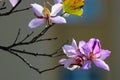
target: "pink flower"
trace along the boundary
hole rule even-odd
[[[9,0],[11,4],[13,7],[17,4],[19,0]]]
[[[91,62],[93,62],[96,66],[105,70],[109,71],[109,66],[103,61],[110,55],[110,51],[108,50],[101,49],[101,45],[99,40],[94,38],[91,38],[87,43],[84,41],[80,41],[79,44],[80,44],[79,47],[81,52],[84,57],[86,57],[86,60],[84,61],[86,61],[83,66],[83,69],[87,69],[91,68]]]
[[[75,68],[87,69],[91,68],[91,62],[93,62],[96,66],[105,70],[109,71],[109,66],[103,61],[110,55],[110,51],[108,50],[101,49],[100,41],[98,39],[92,38],[86,43],[85,41],[79,41],[79,45],[77,46],[76,42],[73,38],[72,44],[70,45],[64,45],[63,48],[63,52],[67,55],[68,59],[64,59],[64,58],[59,61],[59,63],[64,65],[65,68],[72,70],[77,69]]]
[[[63,5],[59,4],[56,4],[52,6],[51,13],[50,12],[46,7],[42,7],[42,6],[36,3],[32,4],[31,3],[32,9],[33,11],[36,17],[37,18],[32,19],[29,24],[28,26],[31,28],[35,28],[42,25],[46,22],[47,22],[49,26],[51,23],[61,24],[64,23],[66,23],[66,22],[65,18],[60,16],[56,16],[61,10],[61,6]]]
[[[68,56],[68,59],[64,59],[64,58],[59,61],[59,63],[64,65],[64,67],[70,70],[75,70],[73,69],[79,68],[83,65],[84,61],[82,57],[81,56],[81,52],[80,52],[78,47],[77,46],[76,42],[73,38],[72,43],[71,45],[64,45],[63,48],[64,53]]]

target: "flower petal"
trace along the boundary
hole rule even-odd
[[[72,46],[68,45],[65,45],[62,47],[65,54],[69,57],[73,57],[77,56],[76,51]]]
[[[72,71],[76,69],[77,68],[81,68],[77,65],[73,65],[72,67],[68,67],[66,68]]]
[[[100,55],[101,53],[101,55],[100,59],[103,60],[104,60],[109,56],[111,52],[108,50],[101,50]]]
[[[43,7],[40,5],[36,3],[32,4],[31,3],[32,9],[37,16],[43,16],[43,12],[42,14],[43,10]]]
[[[11,4],[13,7],[17,4],[19,0],[9,0]]]
[[[61,3],[63,1],[61,0],[54,0],[55,5],[57,3]]]
[[[94,50],[93,48],[93,53],[99,53],[101,51],[101,47],[100,42],[97,38],[93,46]]]
[[[51,14],[49,15],[53,16],[56,16],[58,12],[59,13],[60,12],[62,8],[62,4],[59,3],[52,6]]]
[[[70,59],[62,59],[58,62],[61,64],[63,64],[65,68],[70,67],[70,65],[74,63],[74,59],[72,58],[68,58]]]
[[[58,17],[50,18],[50,19],[52,23],[63,24],[61,23],[66,23],[66,22],[65,18],[64,18],[60,16],[56,16]]]
[[[108,71],[110,70],[108,65],[102,60],[98,59],[97,59],[93,60],[93,61],[97,67],[101,68]]]
[[[91,52],[89,47],[86,43],[82,48],[84,52],[84,54],[85,56],[90,57],[90,54]]]
[[[99,53],[101,48],[100,41],[98,39],[92,38],[87,42],[89,43],[87,43],[91,51],[91,52],[95,53]]]
[[[91,61],[85,61],[84,66],[83,64],[82,69],[90,69],[91,67]]]
[[[77,50],[78,48],[75,40],[73,38],[71,46],[75,49]]]
[[[81,53],[84,54],[85,54],[84,49],[82,47],[87,44],[86,43],[85,41],[79,41],[79,48]]]
[[[94,44],[95,40],[95,38],[91,38],[87,43],[90,49],[91,49],[91,53],[93,49],[92,48]]]
[[[80,67],[77,65],[72,65],[70,64],[74,64],[74,58],[70,58],[68,59],[61,59],[59,62],[59,63],[64,65],[64,67],[70,70],[73,70]]]
[[[33,19],[30,21],[28,26],[31,28],[35,28],[44,24],[45,20],[46,19],[40,19],[37,18]]]

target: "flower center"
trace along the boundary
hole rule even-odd
[[[90,54],[90,60],[96,59],[100,57],[102,55],[100,54],[94,54],[92,51]]]
[[[43,13],[44,15],[45,20],[46,19],[48,24],[50,25],[51,24],[50,19],[50,12],[48,8],[44,7]]]
[[[45,6],[43,12],[43,13],[46,18],[49,18],[50,16],[50,12]]]
[[[70,65],[76,65],[82,67],[82,66],[84,62],[84,61],[81,57],[77,56],[75,59],[74,63]]]

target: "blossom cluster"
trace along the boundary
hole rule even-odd
[[[104,61],[110,54],[111,52],[109,50],[105,50],[101,48],[101,45],[99,39],[92,38],[87,42],[83,41],[79,41],[79,45],[78,46],[76,42],[73,38],[71,45],[65,45],[61,48],[63,48],[63,51],[67,56],[69,58],[65,59],[61,59],[59,62],[59,63],[64,65],[65,68],[72,70],[77,69],[75,68],[87,69],[91,68],[91,62],[92,62],[98,67],[108,71],[110,70],[109,67]],[[35,28],[44,24],[50,25],[53,24],[58,24],[67,23],[67,22],[64,16],[66,15],[63,15],[67,13],[68,15],[71,14],[75,15],[80,16],[83,14],[83,9],[81,8],[85,5],[84,0],[63,0],[65,1],[59,0],[54,0],[54,2],[55,4],[51,6],[51,12],[46,6],[46,5],[43,6],[36,3],[30,4],[31,7],[33,11],[36,18],[32,19],[29,23],[28,26],[31,28]],[[9,0],[13,7],[17,4],[19,0]],[[62,11],[63,14],[61,15],[57,15]]]
[[[105,50],[101,48],[101,45],[99,39],[92,38],[87,42],[83,41],[79,41],[79,45],[77,46],[76,42],[73,38],[72,43],[71,45],[64,45],[63,48],[64,53],[67,55],[68,59],[64,59],[64,58],[59,61],[60,64],[64,64],[64,67],[68,69],[73,70],[77,68],[86,69],[92,68],[91,67],[91,62],[92,62],[98,67],[108,71],[110,70],[109,67],[104,61],[110,54],[111,52],[109,50]]]
[[[84,1],[82,0],[72,0],[72,4],[70,0],[63,0],[65,1],[59,0],[54,0],[54,3],[56,4],[52,5],[51,9],[51,13],[50,10],[45,6],[46,5],[42,6],[36,3],[31,4],[31,6],[35,16],[37,17],[33,19],[32,19],[29,24],[28,26],[31,28],[35,28],[42,25],[46,23],[48,25],[50,25],[54,23],[55,24],[59,24],[66,23],[66,21],[64,17],[62,17],[66,15],[64,14],[71,14],[81,16],[83,13],[82,7],[84,6]],[[59,16],[57,15],[60,11],[61,12],[62,9],[64,15]],[[79,2],[79,6],[78,4]]]

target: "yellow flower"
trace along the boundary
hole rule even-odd
[[[64,0],[63,3],[63,10],[67,13],[75,15],[80,16],[83,14],[83,9],[81,8],[85,5],[84,0]]]

